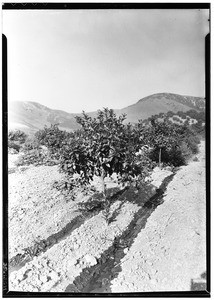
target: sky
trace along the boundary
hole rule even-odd
[[[122,108],[135,103],[142,98],[152,94],[164,92],[203,97],[205,96],[205,58],[204,39],[209,30],[209,11],[196,9],[152,10],[136,9],[132,10],[72,10],[3,10],[3,33],[7,36],[8,46],[8,101],[34,101],[54,109],[59,109],[74,113],[84,111],[92,111],[106,107],[117,109]]]

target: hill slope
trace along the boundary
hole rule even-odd
[[[51,109],[45,106],[35,102],[25,101],[26,102],[19,101],[15,101],[17,102],[13,102],[13,106],[9,110],[9,125],[9,129],[20,129],[26,132],[34,132],[42,128],[46,125],[49,126],[56,123],[60,124],[60,128],[69,131],[74,130],[78,128],[75,118],[75,114],[68,113],[64,111],[57,110]]]
[[[59,123],[61,129],[72,131],[78,128],[75,118],[75,116],[79,114],[68,113],[64,111],[51,109],[36,102],[24,101],[17,101],[12,103],[11,107],[9,107],[9,129],[20,129],[26,132],[34,132],[44,127],[44,125],[51,126],[49,125]],[[127,116],[126,122],[136,123],[140,119],[146,119],[152,115],[161,113],[161,112],[165,113],[169,111],[175,112],[182,111],[186,112],[191,109],[195,109],[197,111],[205,111],[205,99],[197,97],[184,96],[166,93],[159,93],[143,98],[133,105],[120,109],[114,110],[118,116],[124,112]],[[88,115],[95,116],[96,112],[92,112]]]
[[[205,99],[197,97],[183,96],[178,95],[174,94],[164,93],[156,94],[144,98],[140,100],[136,103],[132,105],[117,111],[118,114],[125,113],[127,114],[127,121],[133,123],[140,119],[146,119],[152,115],[158,114],[162,112],[163,113],[170,111],[174,112],[183,111],[185,112],[191,109],[195,109],[197,111],[203,111],[205,108]]]

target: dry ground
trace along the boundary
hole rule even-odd
[[[164,195],[164,203],[158,206],[148,219],[146,225],[137,236],[130,248],[124,250],[125,255],[120,262],[121,269],[117,277],[112,279],[107,288],[103,287],[100,291],[117,292],[178,291],[190,290],[191,280],[198,277],[206,271],[205,256],[206,235],[205,194],[205,148],[203,142],[200,147],[199,162],[193,161],[180,169],[169,184]],[[63,292],[83,271],[99,264],[99,260],[103,253],[109,249],[117,238],[127,229],[137,212],[141,209],[140,202],[145,200],[138,194],[138,203],[131,201],[131,194],[127,194],[127,199],[118,199],[111,205],[111,214],[117,213],[112,223],[108,226],[103,217],[102,212],[98,212],[94,215],[86,219],[62,239],[58,240],[53,246],[48,248],[45,252],[33,257],[29,262],[10,274],[9,289],[15,291]],[[41,166],[15,169],[9,176],[9,257],[24,253],[24,248],[34,245],[37,240],[46,239],[62,230],[66,225],[77,217],[80,213],[77,209],[78,203],[89,199],[80,195],[76,201],[66,202],[58,192],[52,189],[52,182],[61,178],[56,167],[49,167]],[[152,176],[154,186],[159,187],[164,178],[169,175],[170,171],[156,169]]]
[[[172,182],[168,186],[164,199],[164,203],[157,208],[151,216],[148,221],[145,228],[140,232],[128,253],[123,259],[122,270],[117,278],[111,284],[111,288],[112,292],[131,292],[154,291],[189,291],[191,287],[191,280],[199,278],[206,270],[206,208],[205,185],[205,153],[204,144],[201,144],[200,150],[199,161],[197,162],[191,161],[189,165],[181,168],[174,177]]]

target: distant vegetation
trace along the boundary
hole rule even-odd
[[[175,113],[171,111],[170,111],[166,113],[161,113],[154,115],[146,120],[144,120],[144,124],[149,124],[153,118],[157,119],[160,121],[165,119],[166,120],[173,123],[178,123],[176,124],[182,125],[189,126],[195,133],[199,135],[200,138],[204,138],[205,134],[205,113],[204,111],[198,112],[193,109],[185,112],[179,111]]]
[[[198,146],[200,140],[195,131],[191,129],[191,127],[186,124],[182,125],[172,122],[166,117],[161,119],[157,117],[153,117],[150,121],[151,126],[148,127],[149,137],[149,144],[151,148],[150,154],[150,158],[154,161],[159,163],[159,165],[163,164],[172,165],[176,167],[178,166],[185,165],[192,154],[196,154],[198,150]]]
[[[17,129],[20,129],[29,134],[34,133],[40,129],[43,129],[45,125],[50,126],[53,124],[59,124],[59,129],[69,131],[74,131],[80,128],[74,117],[78,115],[81,116],[81,114],[73,113],[69,113],[65,111],[55,110],[35,102],[27,101],[15,101],[11,107],[9,112],[10,116],[9,128],[14,128],[15,125]],[[176,94],[166,93],[157,93],[143,98],[129,106],[114,110],[117,116],[124,114],[126,115],[125,123],[134,123],[141,119],[145,120],[152,116],[161,113],[159,112],[166,113],[171,110],[173,115],[179,111],[182,112],[186,112],[190,110],[193,110],[197,112],[205,112],[205,99],[198,97],[184,96]],[[87,113],[91,117],[95,117],[98,111]],[[72,109],[72,105],[71,107],[68,109]]]
[[[192,155],[198,153],[198,146],[200,139],[204,137],[205,127],[205,116],[203,112],[191,111],[174,113],[170,111],[167,113],[161,113],[143,121],[141,120],[135,124],[125,123],[126,115],[117,116],[113,110],[105,108],[101,111],[98,111],[97,116],[93,118],[84,112],[81,116],[76,117],[79,129],[73,132],[67,132],[59,129],[58,125],[56,124],[44,128],[38,131],[32,136],[27,136],[23,131],[10,131],[8,137],[8,145],[10,150],[22,153],[17,164],[20,165],[27,165],[31,164],[38,165],[59,165],[59,169],[64,175],[62,182],[55,182],[54,187],[61,191],[65,196],[71,199],[75,197],[75,190],[80,189],[84,191],[90,190],[94,176],[98,176],[102,184],[102,190],[105,207],[106,216],[108,216],[109,202],[106,191],[105,178],[114,175],[116,176],[118,185],[139,187],[140,185],[156,165],[177,167],[186,164]]]
[[[136,149],[145,145],[150,146],[150,155],[154,161],[161,160],[165,163],[180,164],[172,159],[172,152],[177,154],[178,144],[191,149],[195,153],[196,151],[193,145],[198,143],[198,139],[205,137],[205,113],[192,110],[186,111],[188,112],[178,111],[176,114],[171,111],[154,115],[146,120],[140,121],[136,124],[123,124],[126,118],[124,116],[122,124],[123,130],[128,132],[132,130],[134,132],[143,135],[143,131],[146,127],[146,133],[147,139],[144,138],[144,142],[136,141],[138,145]],[[51,164],[58,163],[62,155],[63,149],[69,149],[71,140],[75,140],[76,136],[80,135],[79,140],[83,139],[83,135],[81,136],[83,129],[88,130],[90,129],[85,128],[86,120],[95,122],[96,118],[94,119],[84,113],[82,117],[76,116],[78,126],[80,129],[73,132],[69,132],[59,129],[58,124],[51,125],[50,127],[45,126],[44,128],[38,131],[33,135],[29,136],[21,130],[9,131],[8,138],[8,147],[13,153],[24,152],[25,156],[23,163],[28,163],[28,154],[31,157],[35,156],[35,159],[30,159],[29,163],[34,163],[38,164],[47,162]],[[176,145],[176,148],[169,153],[169,147],[166,155],[166,150],[163,146],[168,136],[168,143],[171,147]],[[186,137],[181,137],[182,141],[178,141],[177,137],[180,136],[181,127],[185,131]],[[121,117],[117,117],[112,110],[108,110],[112,113],[111,117],[120,120]],[[111,128],[108,128],[108,139],[112,139]],[[100,112],[98,112],[97,118],[100,118]],[[120,133],[115,133],[114,138],[118,135]],[[44,158],[47,157],[47,152],[49,157],[48,160]],[[162,160],[160,156],[160,148],[162,153],[161,152]],[[97,139],[96,143],[101,143]],[[171,133],[174,129],[174,135]],[[82,122],[84,118],[85,123]]]
[[[19,152],[22,146],[25,142],[27,138],[27,134],[20,130],[16,130],[14,131],[9,131],[8,136],[8,148],[13,150],[15,152],[13,153]]]

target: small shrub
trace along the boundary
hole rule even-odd
[[[193,133],[195,132],[189,132],[192,134],[190,134],[186,137],[185,141],[192,152],[193,154],[197,154],[199,150],[198,147],[198,143],[199,145],[200,141],[199,137],[195,134]]]
[[[187,164],[188,161],[192,155],[192,152],[188,145],[185,141],[182,141],[180,146],[179,147],[179,151],[180,155],[183,159],[184,166],[186,164]]]
[[[25,141],[27,137],[27,136],[23,131],[19,130],[15,130],[13,131],[9,131],[8,136],[8,147],[9,149],[13,149],[18,152],[20,151],[22,145]]]
[[[36,149],[39,149],[39,142],[36,138],[35,136],[31,137],[28,137],[25,142],[22,146],[22,150],[25,152]]]
[[[40,148],[38,149],[36,149],[30,150],[21,155],[16,163],[17,166],[30,165],[37,165],[35,166],[42,165],[47,165],[49,166],[56,165],[60,162],[59,161],[52,158],[50,154],[45,152]]]
[[[198,157],[194,157],[193,160],[194,162],[198,162],[199,161]]]
[[[54,159],[59,159],[60,155],[60,150],[65,143],[66,143],[66,139],[73,135],[72,134],[65,131],[63,131],[59,129],[58,124],[54,124],[49,127],[45,126],[44,129],[40,130],[39,131],[35,133],[35,137],[39,144],[39,145],[43,145],[47,147],[49,150],[51,154]]]
[[[17,143],[12,141],[8,141],[8,147],[9,149],[13,149],[17,152],[19,152],[21,147],[20,144]]]
[[[60,150],[63,144],[66,143],[66,137],[70,134],[66,132],[59,129],[57,125],[52,125],[49,128],[46,126],[42,129],[36,132],[34,136],[27,138],[25,142],[22,146],[22,151],[25,153],[20,158],[17,165],[30,165],[28,164],[39,165],[43,164],[46,165],[55,165],[59,163],[60,154]]]
[[[180,118],[176,116],[173,116],[172,119],[177,122],[180,122]]]
[[[23,131],[19,130],[15,130],[13,131],[9,131],[8,136],[8,141],[19,142],[21,144],[23,144],[25,141],[27,137],[27,133],[26,135]]]
[[[150,154],[150,158],[157,163],[161,164],[162,162],[166,164],[177,166],[185,165],[188,160],[192,154],[198,154],[198,144],[200,140],[195,133],[189,126],[175,124],[170,122],[166,119],[161,124],[156,118],[151,118],[151,127],[148,131],[149,139],[149,144],[151,148]]]
[[[167,114],[168,117],[173,117],[174,116],[174,112],[170,111],[168,111]]]
[[[175,146],[177,147],[172,147],[169,149],[167,149],[163,148],[161,154],[161,164],[164,166],[172,166],[176,167],[181,166],[186,164],[187,157],[189,157],[188,150],[187,152],[185,147],[181,147]],[[155,161],[158,165],[159,161],[159,150],[156,148],[151,151],[150,154],[151,159]]]

